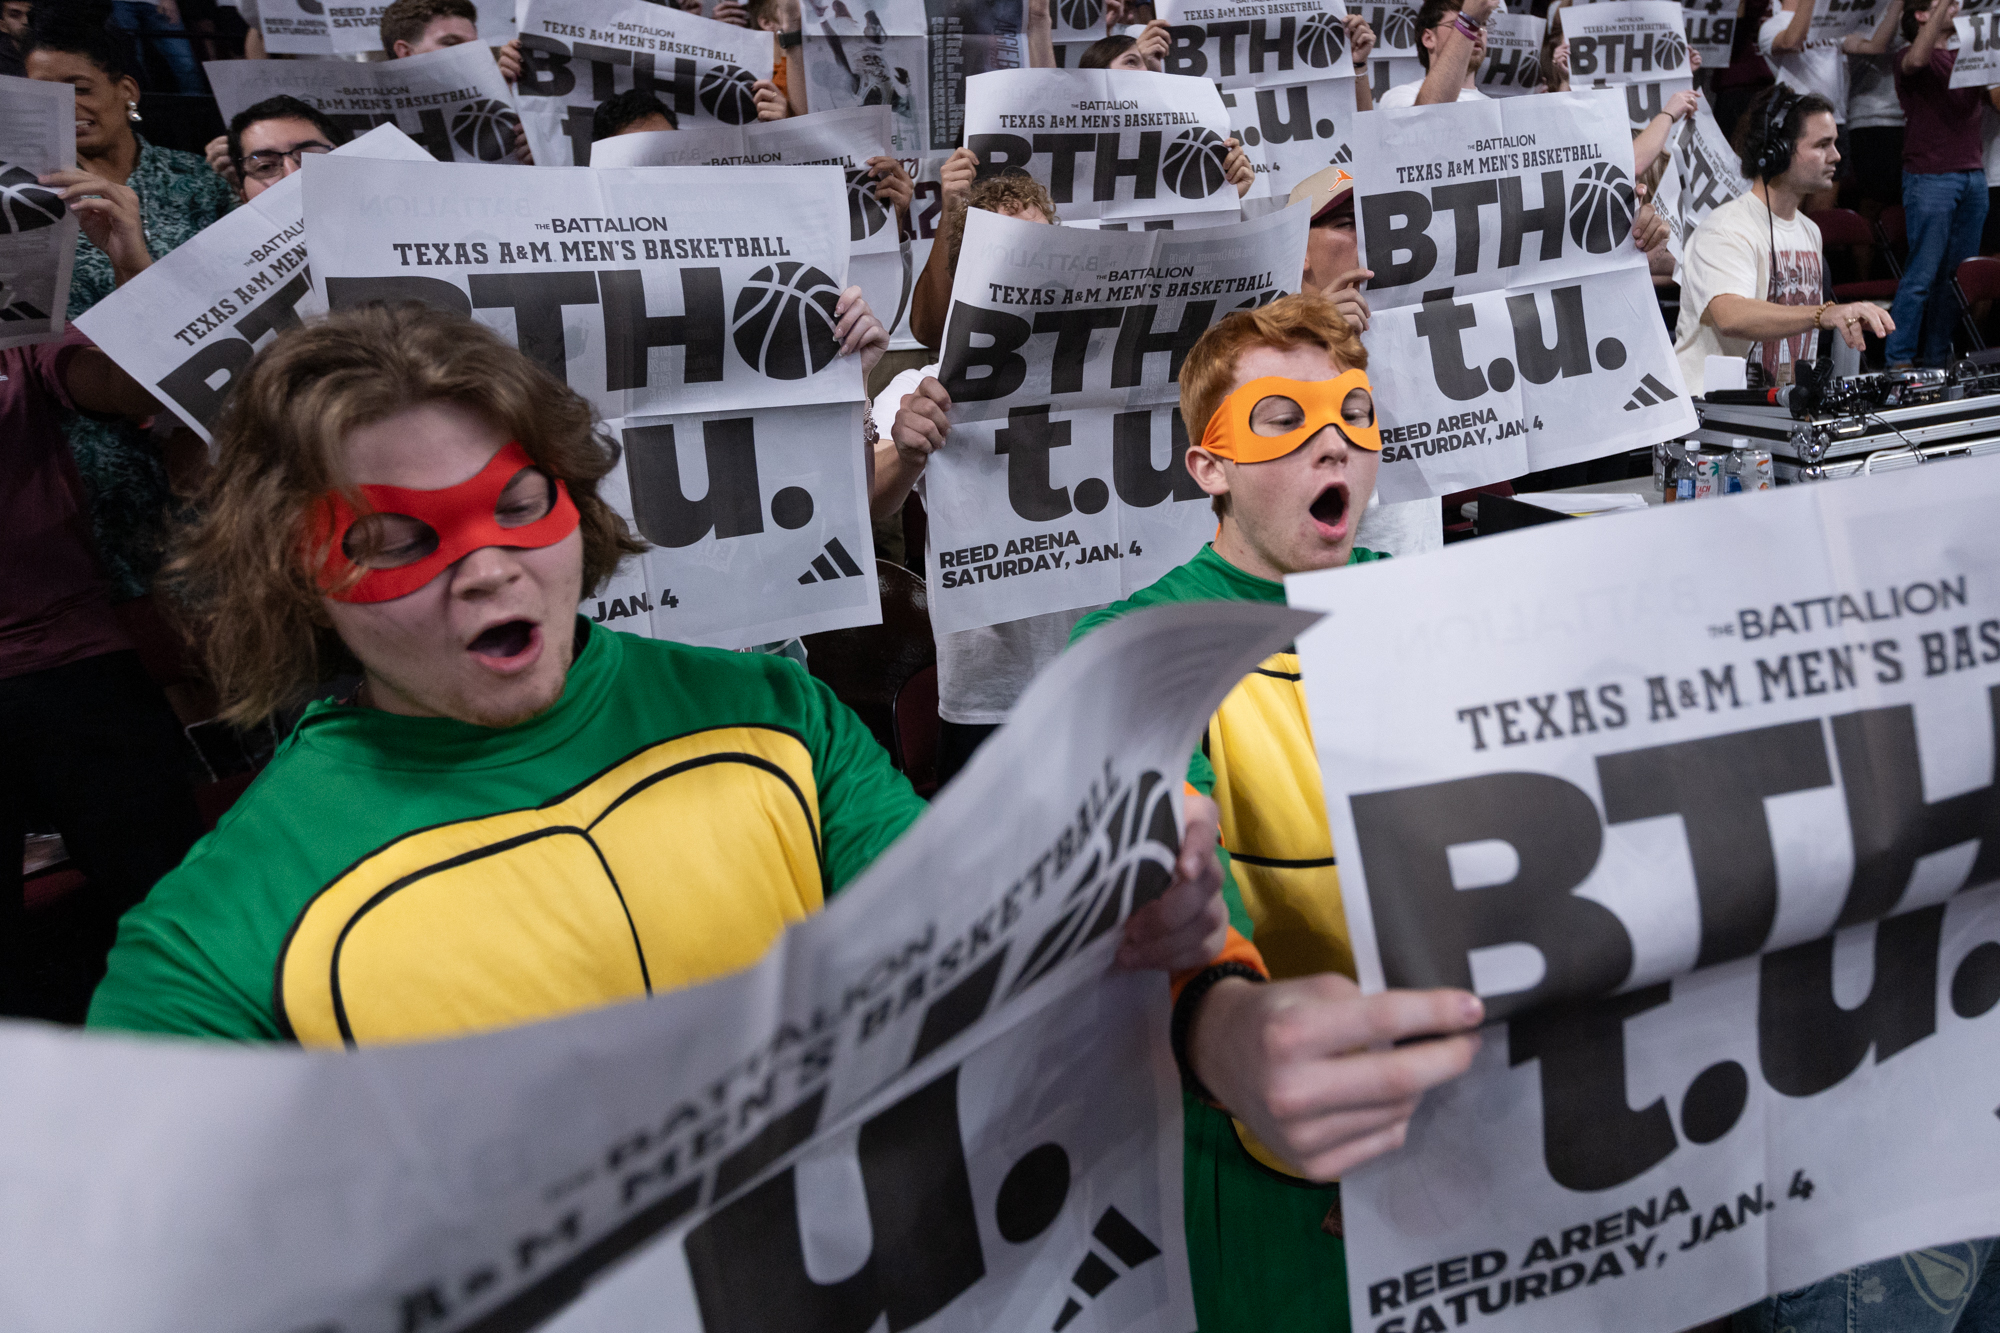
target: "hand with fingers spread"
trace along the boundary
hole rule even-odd
[[[1828,307],[1822,317],[1824,325],[1836,329],[1847,348],[1864,350],[1867,334],[1872,332],[1879,339],[1886,339],[1896,328],[1889,312],[1871,303],[1863,301]]]
[[[1362,1163],[1400,1146],[1422,1093],[1466,1072],[1478,1048],[1483,1006],[1475,996],[1456,990],[1390,991],[1365,997],[1351,980],[1332,973],[1286,981],[1258,983],[1235,977],[1224,979],[1201,996],[1187,1036],[1187,1056],[1196,1077],[1225,1108],[1300,1173],[1316,1180],[1333,1180]],[[1416,1037],[1436,1039],[1389,1046]]]
[[[111,259],[115,282],[122,283],[152,264],[141,219],[139,197],[133,189],[81,170],[63,169],[39,177],[40,184],[57,187],[56,192],[77,219],[84,235]]]
[[[1236,138],[1232,137],[1223,141],[1228,151],[1224,163],[1225,178],[1235,187],[1240,198],[1246,194],[1255,181],[1254,171],[1246,154]]]
[[[846,288],[836,305],[834,336],[841,342],[840,355],[859,354],[864,376],[872,371],[888,348],[889,334],[863,297],[861,287],[857,285]]]
[[[1125,924],[1124,936],[1116,958],[1116,967],[1128,970],[1158,969],[1173,972],[1199,968],[1216,957],[1223,947],[1229,920],[1222,896],[1222,874],[1218,855],[1219,813],[1214,801],[1191,791],[1186,794],[1184,829],[1171,882],[1161,896],[1133,913]]]

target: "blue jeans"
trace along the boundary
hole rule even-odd
[[[1921,1250],[1857,1267],[1808,1286],[1776,1296],[1733,1316],[1732,1333],[2000,1333],[2000,1257],[1993,1238]]]
[[[167,21],[152,0],[112,0],[112,25],[133,36],[135,56],[142,71],[144,49],[149,43],[158,51],[166,63],[176,86],[174,92],[201,96],[205,91],[190,39],[180,23]]]
[[[1949,286],[1961,261],[1976,254],[1988,207],[1986,176],[1982,170],[1942,173],[1903,173],[1903,201],[1906,214],[1910,254],[1890,311],[1896,327],[1886,343],[1885,356],[1890,366],[1915,362],[1924,366],[1943,367],[1950,358],[1952,333],[1960,308]]]

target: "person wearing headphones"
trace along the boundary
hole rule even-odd
[[[1779,83],[1759,94],[1744,115],[1737,148],[1752,189],[1710,213],[1688,240],[1682,264],[1682,295],[1675,350],[1688,386],[1702,386],[1708,356],[1752,357],[1762,366],[1767,384],[1790,384],[1796,361],[1816,357],[1819,331],[1835,330],[1850,348],[1861,349],[1869,332],[1884,338],[1896,328],[1887,311],[1867,302],[1840,304],[1830,301],[1819,229],[1801,210],[1807,196],[1831,189],[1839,156],[1834,108],[1826,98]]]

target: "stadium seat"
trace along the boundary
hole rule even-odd
[[[1851,270],[1862,270],[1877,255],[1885,257],[1892,272],[1898,271],[1894,259],[1874,228],[1859,214],[1850,209],[1834,208],[1807,215],[1821,232],[1822,243],[1832,264],[1836,250],[1849,252]],[[1888,301],[1893,299],[1898,285],[1898,277],[1835,281],[1832,289],[1835,299],[1843,302],[1869,300]]]
[[[1964,316],[1963,322],[1974,350],[1981,350],[1989,346],[1984,330],[1993,308],[1993,302],[2000,297],[2000,259],[1989,257],[1971,257],[1962,262],[1953,277]]]
[[[941,725],[938,709],[937,673],[934,663],[910,678],[896,695],[892,707],[895,747],[891,755],[919,795],[928,799],[938,788],[938,760]]]
[[[828,685],[839,699],[855,711],[884,749],[893,756],[899,751],[895,737],[896,701],[907,683],[936,660],[924,581],[907,569],[885,562],[876,563],[882,611],[882,623],[804,636],[809,670]]]

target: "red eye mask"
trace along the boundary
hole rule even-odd
[[[395,600],[419,589],[465,556],[483,547],[540,548],[559,542],[575,531],[581,518],[562,481],[545,476],[518,442],[509,442],[476,475],[456,485],[431,491],[369,484],[358,488],[370,510],[358,514],[339,491],[326,495],[314,511],[314,543],[325,553],[317,582],[328,597],[353,604]],[[504,509],[501,502],[511,483],[526,469],[544,482],[514,488]],[[352,586],[341,588],[359,568],[361,576]],[[373,533],[354,529],[372,521]]]

